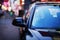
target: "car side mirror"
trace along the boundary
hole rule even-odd
[[[28,35],[32,37],[33,37],[33,36],[29,30],[28,31],[28,27],[25,26],[27,26],[24,22],[23,18],[21,17],[17,17],[13,20],[12,24],[15,26],[21,27],[25,27],[25,31],[27,34],[25,35]]]
[[[21,17],[17,17],[13,20],[12,24],[15,26],[21,27],[25,27],[26,25],[24,22],[23,18]]]

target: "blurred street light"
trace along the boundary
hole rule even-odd
[[[2,7],[2,9],[5,10],[7,10],[7,6],[6,8],[3,4]]]
[[[24,0],[20,0],[20,6],[23,6],[24,4]]]

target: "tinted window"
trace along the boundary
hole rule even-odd
[[[56,29],[60,28],[60,8],[55,6],[39,6],[41,7],[37,7],[35,11],[34,16],[32,22],[32,28],[46,28],[50,29],[50,28],[52,29]]]

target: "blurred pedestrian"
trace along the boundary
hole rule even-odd
[[[20,26],[20,40],[26,40],[25,37],[25,27],[24,26]],[[17,17],[23,17],[24,13],[24,10],[19,10],[19,16]],[[22,20],[23,22],[24,24],[24,20]]]
[[[25,10],[25,13],[23,17],[23,18],[26,22],[28,18],[29,18],[31,9],[33,9],[35,6],[35,4],[40,2],[40,0],[32,0],[31,5],[30,3],[29,9]]]
[[[0,3],[0,19],[3,15],[2,5]]]

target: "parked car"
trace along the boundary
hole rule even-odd
[[[21,18],[16,19],[16,22],[19,22],[17,23],[13,25],[18,26],[22,26],[26,27],[25,30],[26,36],[26,40],[56,40],[60,40],[60,33],[56,31],[60,31],[60,8],[58,6],[54,6],[57,4],[53,5],[50,5],[50,2],[49,5],[41,5],[41,3],[38,3],[32,8],[31,9],[29,12],[29,14],[26,24],[23,22],[23,23],[17,20],[21,20],[23,19]],[[15,25],[18,24],[20,25]],[[45,4],[45,3],[44,2],[44,4]],[[47,4],[47,3],[46,2],[46,4]],[[26,14],[26,16],[27,16],[27,15]],[[56,38],[57,39],[55,39],[55,38]]]

